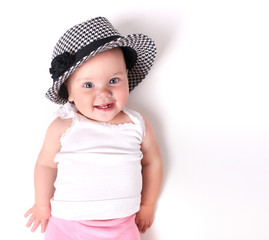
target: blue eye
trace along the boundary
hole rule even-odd
[[[118,82],[120,80],[117,78],[112,78],[109,82],[110,84],[114,84]]]
[[[88,82],[83,85],[85,88],[92,88],[94,85],[92,83]]]

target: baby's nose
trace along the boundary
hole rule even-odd
[[[101,88],[98,93],[98,97],[101,98],[110,98],[112,95],[111,91],[107,88]]]

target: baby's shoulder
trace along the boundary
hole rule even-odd
[[[72,119],[65,119],[57,118],[53,121],[52,121],[47,130],[44,142],[39,156],[39,160],[37,161],[40,161],[51,166],[55,167],[56,166],[52,163],[54,158],[56,153],[60,151],[61,146],[60,139],[62,135],[66,130],[72,123]]]
[[[58,117],[56,119],[52,121],[48,128],[47,133],[51,135],[53,135],[58,138],[59,137],[61,137],[66,130],[71,126],[73,120],[71,119],[73,118],[67,118],[65,119]]]

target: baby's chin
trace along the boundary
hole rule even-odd
[[[97,106],[93,107],[93,110],[89,112],[82,111],[78,112],[85,117],[89,119],[94,121],[101,122],[113,123],[117,116],[119,112],[122,112],[118,110],[117,110],[114,104],[110,104],[106,106]]]

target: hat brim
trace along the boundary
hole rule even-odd
[[[136,52],[137,56],[136,62],[132,68],[128,72],[129,87],[129,91],[133,90],[145,77],[152,66],[156,55],[156,47],[152,39],[145,35],[141,34],[131,34],[133,35],[123,36],[118,38],[103,45],[92,51],[87,55],[77,62],[65,72],[57,79],[54,82],[52,87],[47,91],[46,96],[48,99],[58,104],[64,104],[68,101],[60,96],[59,97],[59,92],[62,85],[75,70],[79,68],[82,64],[99,53],[108,50],[119,47],[127,47],[132,49]]]

